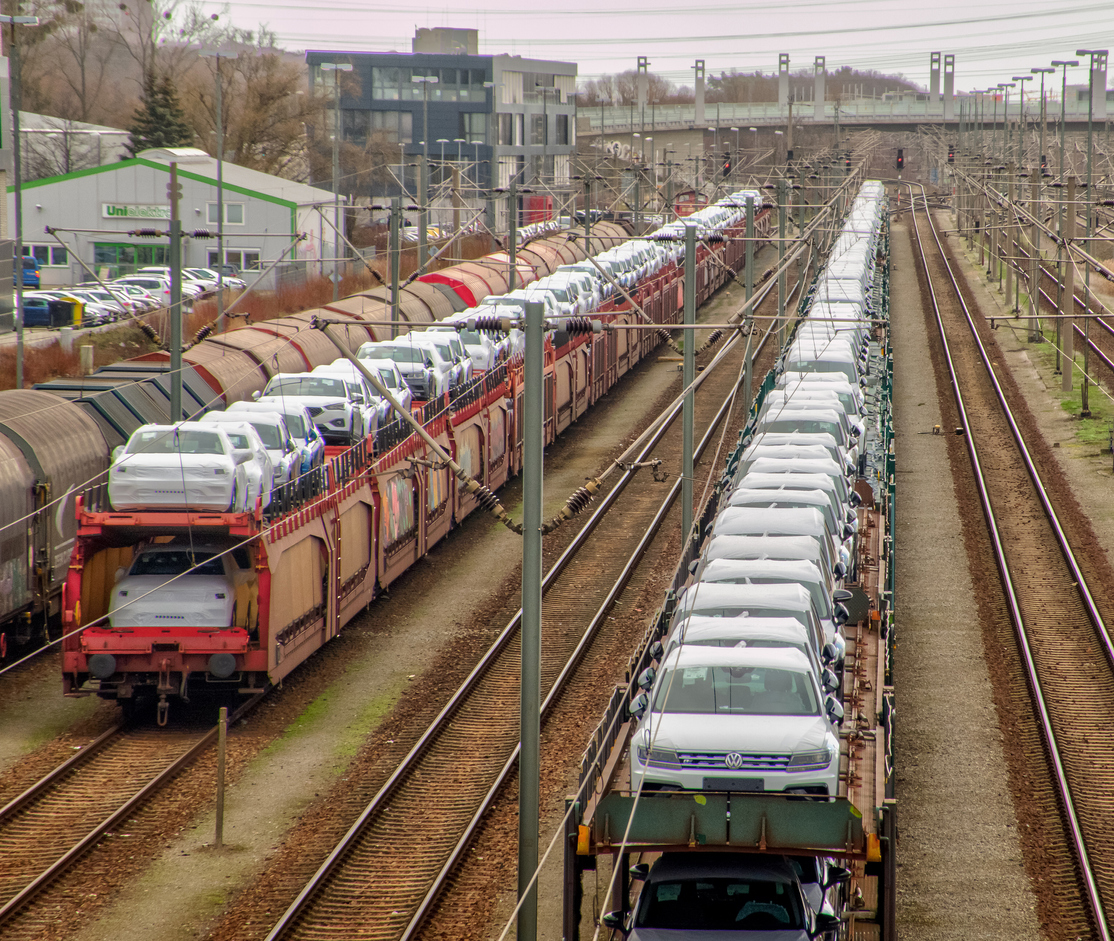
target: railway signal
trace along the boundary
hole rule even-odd
[[[896,167],[899,171],[903,169],[904,165],[904,157],[902,148],[898,148],[897,151],[896,163]]]
[[[725,153],[723,158],[722,171],[722,176],[727,177],[730,173],[732,168],[731,153]]]
[[[954,146],[950,145],[948,149],[948,163],[954,163],[955,159],[955,150]]]

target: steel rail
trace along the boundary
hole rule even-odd
[[[97,753],[123,728],[122,724],[117,724],[108,729],[36,782],[0,809],[0,823],[45,791],[53,783],[69,771]]]
[[[6,923],[36,895],[92,848],[119,823],[124,820],[152,795],[169,782],[178,772],[198,758],[217,737],[219,732],[219,725],[213,727],[195,744],[153,778],[115,811],[90,830],[67,851],[0,908],[0,925]],[[240,719],[264,697],[265,693],[259,693],[244,703],[231,714],[228,720],[230,724]]]
[[[580,641],[569,657],[542,704],[541,713],[543,719],[562,691],[587,648],[641,561],[681,491],[681,480],[677,478],[601,605],[585,629]],[[467,847],[502,786],[513,770],[522,748],[517,745],[457,843],[401,936],[399,941],[410,941],[424,922],[449,876]],[[711,422],[695,452],[698,457],[703,453],[734,399],[734,393],[725,399]]]
[[[1045,739],[1091,911],[1100,937],[1105,941],[1110,941],[1111,937],[1069,784],[1023,619],[1018,598],[974,438],[968,433],[965,438],[989,531],[1024,663],[1034,695],[1034,702]],[[925,215],[950,281],[1021,456],[1079,589],[1082,600],[1098,630],[1098,636],[1114,665],[1114,647],[1068,542],[998,380],[931,219],[926,210]],[[970,427],[964,402],[916,217],[915,211],[911,216],[952,386],[963,427]],[[908,182],[911,204],[914,199],[913,184]]]
[[[504,629],[354,822],[267,935],[265,941],[276,941],[288,932],[320,888],[342,861],[366,827],[412,770],[418,760],[445,726],[465,698],[478,684],[498,655],[513,637],[521,621],[521,608]],[[635,469],[626,470],[543,579],[543,592],[549,588],[583,545],[635,474]],[[681,412],[683,394],[667,406],[665,419],[634,460],[639,463],[652,451]],[[694,392],[742,338],[737,332],[726,341],[694,382]],[[516,759],[516,748],[482,802],[488,807]],[[443,867],[436,888],[428,893],[422,904],[425,911],[437,895],[450,868]],[[772,323],[751,355],[757,357],[774,330]],[[451,854],[458,859],[465,842],[461,840]],[[468,829],[473,832],[482,811],[474,817]],[[766,285],[766,295],[775,287],[772,282]]]

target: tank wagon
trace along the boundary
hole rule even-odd
[[[776,932],[778,937],[895,937],[896,821],[893,797],[894,463],[890,409],[892,366],[888,345],[888,255],[886,205],[881,183],[865,183],[855,202],[833,256],[799,307],[800,318],[777,367],[764,379],[738,443],[680,561],[662,606],[651,619],[582,758],[578,792],[568,799],[565,840],[563,938],[580,938],[583,872],[597,869],[598,856],[611,857],[614,875],[603,925],[630,939],[658,937],[658,929]],[[847,650],[836,677],[835,649],[809,650],[804,627],[754,611],[725,608],[695,619],[692,595],[731,552],[712,552],[712,545],[735,538],[741,559],[793,559],[793,545],[807,549],[810,537],[784,538],[775,549],[761,549],[762,538],[722,536],[737,491],[758,492],[749,469],[756,448],[786,450],[783,463],[816,461],[792,452],[807,438],[839,447],[834,435],[813,427],[777,436],[778,445],[760,443],[765,421],[781,403],[773,388],[824,398],[836,387],[853,402],[863,428],[853,445],[859,457],[850,467],[837,465],[832,476],[854,487],[844,506],[855,516],[854,526],[840,518],[832,542],[851,546],[850,566],[836,572],[834,596],[846,606],[838,628]],[[810,676],[804,651],[830,665],[811,685],[813,705],[767,708],[768,696],[787,696],[786,673]],[[845,332],[852,337],[831,343],[853,351],[854,386],[835,375],[845,362],[813,339]],[[831,303],[836,282],[850,278],[863,286],[855,313]],[[789,720],[814,722],[831,730],[831,747],[825,750],[814,737],[792,738]],[[755,577],[798,563],[738,563]],[[737,608],[750,608],[751,585],[738,578]],[[843,251],[854,246],[862,267],[849,273]],[[793,768],[817,771],[811,786],[803,786]],[[715,677],[711,705],[694,696]],[[816,477],[806,471],[789,471],[781,476]],[[719,583],[720,599],[734,585]]]
[[[76,545],[61,594],[63,625],[63,684],[66,695],[114,698],[126,705],[149,695],[157,698],[162,719],[170,702],[203,688],[253,693],[283,678],[321,646],[478,506],[418,436],[396,420],[350,449],[332,448],[325,467],[280,490],[267,512],[221,513],[149,511],[119,513],[110,509],[102,484],[87,488],[78,496]],[[253,327],[254,344],[236,332],[199,345],[186,353],[192,368],[211,390],[209,408],[249,396],[270,375],[290,368],[275,360],[294,355],[309,363],[335,359],[322,347],[330,341],[308,325],[313,315],[344,322],[350,348],[385,336],[387,328],[364,321],[390,320],[384,300],[360,294],[315,311]],[[233,625],[220,629],[194,627],[184,611],[157,625],[113,629],[109,618],[116,582],[142,549],[180,537],[235,560],[229,589],[236,594]],[[514,357],[477,377],[453,399],[421,403],[415,408],[428,433],[482,484],[494,491],[521,468],[521,412],[523,381],[521,361]],[[545,350],[546,442],[552,442],[661,341],[650,331],[607,331],[597,336],[550,330]],[[682,265],[674,259],[630,289],[631,296],[656,323],[677,323],[682,304]],[[706,298],[743,262],[742,223],[736,218],[719,239],[698,245],[699,297]],[[621,295],[592,315],[613,323],[631,323],[639,317]],[[538,253],[538,266],[559,264],[579,242],[560,241],[549,259]],[[422,319],[412,310],[410,324],[436,320],[428,306]],[[769,210],[758,218],[765,235]],[[125,438],[123,424],[109,443]],[[178,591],[173,581],[160,590]]]

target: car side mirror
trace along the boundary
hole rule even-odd
[[[640,719],[644,716],[649,706],[649,699],[645,693],[641,693],[630,702],[628,708],[629,714],[633,717]]]
[[[833,693],[839,689],[840,684],[837,676],[831,669],[825,668],[822,673],[822,677],[824,688],[827,693]]]
[[[631,866],[629,870],[629,873],[632,879],[644,881],[648,878],[649,872],[649,865],[645,863],[638,863]]]
[[[825,703],[825,713],[833,723],[841,723],[845,714],[842,706],[833,696],[828,696]]]
[[[836,578],[842,579],[846,574],[846,567],[842,561],[837,561],[833,567],[833,573]]]
[[[846,589],[836,589],[832,595],[834,601],[842,603],[853,600],[854,597],[854,593]]]
[[[116,584],[123,579],[126,575],[127,571],[125,567],[118,567],[115,572],[115,578],[114,580]]]
[[[645,669],[638,677],[637,684],[643,690],[648,691],[651,689],[656,678],[656,670],[651,666]]]
[[[826,665],[834,663],[838,658],[838,651],[834,644],[830,643],[826,643],[821,652],[821,661]]]
[[[660,641],[655,641],[650,647],[648,652],[651,659],[656,660],[660,662],[664,654],[664,650]]]
[[[365,404],[365,400],[363,395],[357,394],[352,397],[355,404],[361,405]]]
[[[831,866],[828,871],[828,879],[824,886],[825,889],[838,885],[846,884],[850,882],[852,875],[852,871],[844,867],[836,866]]]
[[[852,491],[849,498],[849,501],[852,507],[859,507],[862,503],[862,499],[857,491]]]
[[[250,450],[242,449],[238,449],[233,452],[235,463],[238,465],[242,465],[248,463],[253,459],[253,455]]]
[[[815,930],[809,936],[813,938],[817,938],[827,933],[837,930],[841,924],[841,920],[838,916],[828,913],[822,912],[815,915]]]
[[[261,396],[260,390],[254,390],[251,394],[251,398],[254,400],[258,400]]]
[[[623,931],[623,913],[620,911],[613,911],[604,914],[601,918],[601,925],[612,930]]]
[[[125,451],[127,445],[119,445],[113,449],[111,457],[112,464],[118,461]]]
[[[847,608],[837,601],[834,606],[833,621],[837,626],[841,626],[847,622],[850,616]]]

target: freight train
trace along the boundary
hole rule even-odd
[[[280,680],[324,644],[476,507],[478,502],[398,420],[348,450],[333,449],[327,464],[277,492],[266,513],[112,511],[103,484],[109,452],[143,422],[167,420],[168,356],[155,354],[106,368],[83,381],[60,380],[0,399],[2,432],[16,427],[25,443],[36,425],[57,428],[70,464],[36,497],[36,474],[25,474],[28,509],[4,530],[32,539],[44,516],[31,514],[32,498],[51,510],[55,554],[39,585],[38,599],[24,597],[24,611],[46,611],[55,598],[63,622],[63,685],[66,695],[114,698],[129,709],[142,699],[156,698],[164,721],[170,701],[203,689],[252,693]],[[317,309],[221,334],[186,351],[182,419],[250,397],[275,373],[301,371],[335,359],[335,347],[309,323],[316,317],[341,322],[349,349],[390,334],[388,293],[377,289]],[[415,409],[429,434],[483,486],[494,491],[521,468],[522,366],[514,358],[479,376],[453,399],[421,403]],[[221,556],[235,597],[233,623],[224,630],[191,627],[188,612],[192,599],[188,573],[159,590],[180,595],[183,607],[160,623],[113,629],[108,619],[116,584],[142,550],[179,539]],[[551,442],[662,341],[654,331],[608,331],[595,336],[552,330],[546,340],[546,441]],[[507,289],[507,260],[498,254],[443,270],[409,285],[402,304],[406,324],[427,324]],[[681,252],[593,315],[618,325],[642,320],[631,301],[657,324],[677,323],[684,302]],[[741,268],[745,255],[743,213],[734,211],[730,224],[702,239],[697,248],[697,298],[702,302]],[[584,240],[562,235],[518,249],[518,284],[582,257]],[[595,224],[589,241],[595,254],[627,239],[620,227]],[[769,207],[756,212],[756,239],[768,237]],[[149,418],[156,401],[164,417]]]

